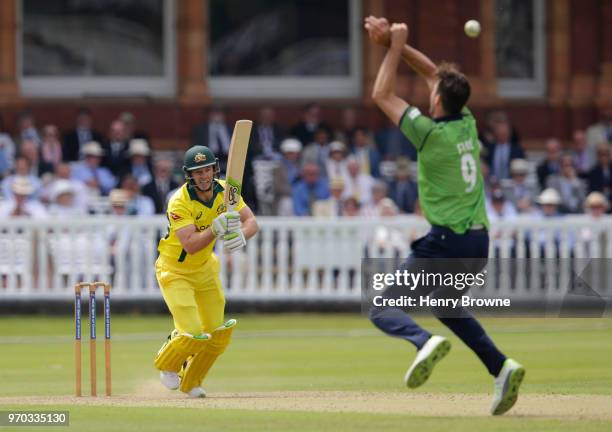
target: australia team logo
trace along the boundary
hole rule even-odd
[[[226,207],[225,207],[224,203],[222,203],[217,207],[216,211],[218,215],[226,211]]]
[[[194,157],[194,162],[198,163],[206,161],[206,155],[200,152],[198,152]]]

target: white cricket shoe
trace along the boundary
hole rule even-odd
[[[425,383],[431,374],[436,363],[446,356],[450,350],[451,346],[450,341],[441,336],[433,335],[418,352],[414,361],[404,377],[404,383],[410,388],[416,388]]]
[[[515,360],[507,358],[499,374],[494,380],[494,397],[491,409],[491,415],[499,415],[503,414],[512,408],[517,401],[519,388],[525,375],[525,368]]]
[[[180,379],[177,373],[173,372],[164,371],[160,371],[160,380],[163,385],[167,388],[171,390],[175,390],[179,388],[180,383]]]
[[[200,387],[194,387],[187,393],[189,398],[204,398],[206,397],[206,393],[205,390]]]

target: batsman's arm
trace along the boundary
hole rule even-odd
[[[242,224],[241,228],[244,235],[247,240],[254,236],[258,232],[259,228],[257,223],[256,218],[252,211],[249,207],[245,205],[239,212]]]
[[[391,45],[387,52],[378,72],[374,85],[372,93],[372,98],[382,111],[392,120],[394,124],[398,125],[404,112],[405,112],[409,104],[395,94],[395,85],[397,74],[397,70],[400,58],[401,51],[407,36],[407,31],[405,25],[403,27],[405,33],[402,38],[398,33],[397,37],[392,37]]]
[[[208,246],[216,237],[210,227],[202,231],[197,231],[196,226],[194,225],[188,225],[177,230],[176,235],[185,251],[190,254],[194,254]]]

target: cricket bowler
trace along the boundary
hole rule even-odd
[[[375,80],[372,97],[379,108],[397,125],[418,150],[418,185],[421,208],[432,227],[427,235],[413,243],[411,255],[402,268],[418,272],[416,262],[425,259],[448,258],[476,259],[478,266],[474,271],[481,271],[486,264],[489,244],[489,223],[485,210],[484,182],[480,170],[480,150],[475,119],[466,105],[470,95],[469,81],[452,65],[443,63],[437,67],[426,55],[407,44],[408,28],[405,23],[389,25],[387,19],[369,16],[365,20],[365,27],[372,41],[388,48]],[[508,411],[516,403],[519,387],[525,374],[525,368],[499,351],[478,321],[462,306],[455,317],[436,317],[473,350],[494,378],[495,392],[490,414],[499,415]],[[419,326],[403,309],[387,306],[380,306],[370,309],[370,318],[374,325],[390,336],[401,338],[414,344],[418,351],[415,359],[405,375],[405,384],[412,389],[426,383],[435,365],[450,351],[450,341],[441,336],[431,334]],[[395,82],[400,58],[425,79],[430,91],[429,118],[395,94]],[[390,286],[383,295],[391,297],[398,294],[399,286]],[[443,289],[434,287],[431,292],[435,294]]]
[[[258,227],[254,214],[240,197],[233,211],[226,211],[224,200],[225,181],[219,180],[219,164],[213,152],[206,146],[193,146],[185,152],[183,168],[186,183],[170,197],[167,211],[168,233],[159,243],[159,257],[156,262],[156,277],[164,299],[173,317],[175,329],[159,351],[154,362],[159,371],[162,384],[170,389],[178,389],[194,398],[205,397],[205,392],[200,386],[216,359],[227,349],[237,320],[224,321],[225,299],[219,275],[219,261],[213,250],[216,241],[222,239],[225,252],[233,252],[243,248],[248,240],[256,234]]]

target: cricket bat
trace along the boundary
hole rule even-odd
[[[249,120],[238,120],[235,125],[232,136],[230,145],[226,175],[226,185],[224,195],[224,202],[226,211],[233,211],[240,198],[245,164],[251,131],[253,122]]]

